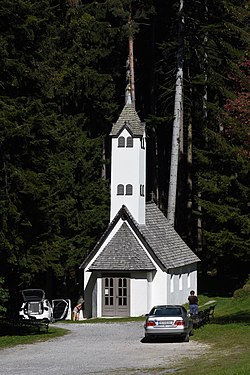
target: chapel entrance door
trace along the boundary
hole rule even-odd
[[[108,277],[103,277],[102,282],[102,316],[130,316],[130,278],[122,276],[118,277],[112,277],[106,276]]]

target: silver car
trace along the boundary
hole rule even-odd
[[[179,338],[185,342],[188,342],[190,335],[192,335],[193,324],[191,319],[188,315],[186,310],[183,306],[179,305],[157,305],[159,306],[154,306],[148,314],[146,314],[146,320],[144,325],[145,331],[145,338],[147,339],[165,337]]]

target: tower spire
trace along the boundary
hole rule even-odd
[[[129,54],[126,65],[126,77],[127,83],[126,87],[125,104],[131,104],[135,105],[135,93],[134,72],[134,64],[133,43],[133,36],[131,28],[132,22],[132,11],[130,6],[130,11],[128,23],[129,27],[129,46],[128,44],[129,50]]]
[[[134,63],[133,46],[133,37],[131,32],[130,31],[129,40],[129,57],[130,75],[130,80],[131,92],[131,96],[132,104],[135,104],[135,90],[134,73]]]
[[[125,98],[125,104],[132,104],[131,92],[130,79],[130,69],[129,56],[126,62],[126,81]]]

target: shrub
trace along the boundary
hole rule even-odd
[[[5,308],[7,301],[8,303],[9,295],[8,290],[4,288],[4,278],[2,277],[0,277],[0,316],[4,313],[5,313],[7,309],[6,310],[6,306]]]
[[[235,290],[234,295],[233,293],[233,298],[237,299],[240,298],[245,298],[250,296],[250,277],[249,277],[243,287],[239,289]]]

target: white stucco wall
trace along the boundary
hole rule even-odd
[[[169,304],[183,304],[187,303],[187,299],[189,294],[191,290],[195,290],[197,293],[197,268],[196,263],[183,267],[170,270],[168,286]]]
[[[169,275],[157,268],[157,272],[130,272],[130,316],[140,316],[146,314],[154,305],[163,304],[182,304],[187,303],[187,299],[191,289],[197,291],[197,271],[189,268],[193,267],[188,266],[181,271],[183,272],[180,276],[177,269],[173,270]],[[85,272],[86,279],[84,283],[85,287],[85,307],[84,316],[89,317],[95,316],[100,317],[102,316],[102,281],[101,274],[97,274],[97,277],[93,274],[89,272]]]
[[[167,282],[166,284],[167,276],[165,272],[164,272],[155,264],[157,271],[143,272],[145,273],[137,272],[131,274],[131,316],[140,316],[145,314],[149,312],[152,307],[157,304],[167,304]]]
[[[102,280],[101,275],[97,275],[100,276],[97,279],[97,317],[101,317],[102,315]]]
[[[133,147],[118,147],[118,138],[112,138],[111,172],[111,196],[110,219],[111,222],[112,220],[122,206],[125,204],[137,222],[141,224],[145,224],[145,205],[146,183],[146,149],[141,148],[141,142],[140,138],[133,138]],[[124,185],[124,189],[128,183],[133,186],[133,195],[117,195],[117,186],[120,184]],[[125,128],[120,135],[126,139],[131,136]],[[140,185],[144,185],[144,196],[140,196]]]
[[[145,272],[141,272],[137,273],[131,273],[130,288],[130,315],[133,316],[139,316],[144,315],[147,311],[147,306],[148,288],[147,273]]]

